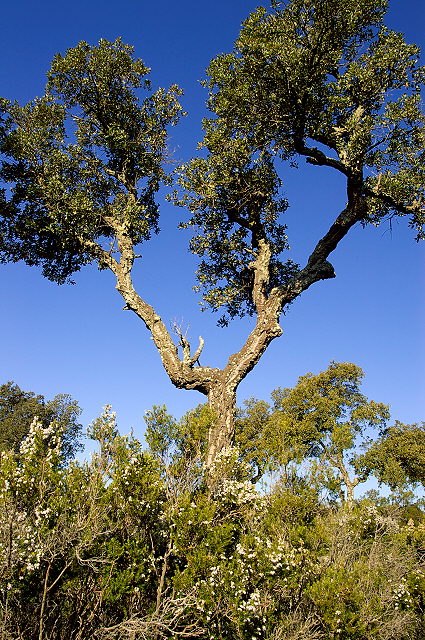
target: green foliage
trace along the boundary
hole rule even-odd
[[[231,316],[252,311],[249,282],[251,275],[249,264],[261,238],[266,238],[272,250],[269,289],[284,287],[297,272],[296,265],[282,260],[281,253],[287,246],[284,226],[279,225],[278,216],[288,206],[279,191],[280,185],[275,166],[275,159],[290,160],[294,167],[302,157],[310,164],[327,166],[341,173],[347,180],[348,196],[356,194],[360,220],[377,224],[388,215],[408,216],[419,237],[423,237],[424,211],[424,119],[419,91],[425,76],[424,69],[418,65],[419,51],[417,46],[405,43],[402,34],[390,31],[383,25],[387,0],[363,0],[354,4],[339,0],[273,2],[272,12],[260,7],[245,20],[233,52],[217,56],[208,67],[209,106],[214,116],[204,121],[206,155],[182,167],[181,183],[185,192],[177,201],[191,210],[192,218],[184,225],[199,228],[190,248],[203,259],[198,274],[200,287],[205,290],[204,301],[214,309],[223,306]]]
[[[319,557],[320,575],[308,589],[308,594],[321,611],[329,630],[333,632],[335,637],[359,639],[382,638],[420,637],[421,622],[415,619],[415,610],[417,606],[414,595],[417,583],[422,581],[422,570],[414,567],[417,557],[414,547],[406,543],[407,527],[403,526],[400,512],[394,505],[390,513],[386,513],[371,501],[363,501],[350,511],[344,510],[317,522],[316,531],[321,538],[322,550],[325,554]],[[402,566],[410,567],[408,579],[403,573]],[[409,525],[420,537],[420,528]],[[412,589],[408,586],[411,580],[416,586]]]
[[[294,389],[275,390],[272,405],[251,399],[239,414],[234,447],[225,442],[204,471],[208,442],[220,416],[202,405],[177,421],[161,406],[147,413],[146,449],[132,436],[121,436],[109,407],[88,432],[99,448],[87,462],[68,460],[76,441],[78,407],[65,396],[50,401],[5,384],[0,409],[5,443],[0,454],[0,627],[2,640],[48,640],[201,638],[215,640],[415,640],[425,637],[424,515],[404,485],[423,481],[424,429],[416,425],[385,428],[389,409],[360,394],[361,368],[349,363],[332,363],[326,372],[302,376]],[[216,57],[208,68],[209,105],[215,117],[205,120],[204,155],[182,167],[176,202],[189,208],[191,218],[182,225],[196,229],[190,249],[202,259],[198,275],[206,304],[231,315],[263,314],[261,331],[239,352],[252,367],[278,332],[277,320],[284,306],[317,280],[334,275],[327,258],[354,223],[379,223],[385,216],[404,215],[422,238],[424,213],[423,117],[419,94],[425,71],[418,66],[419,50],[382,26],[386,0],[288,0],[254,12],[245,22],[234,52]],[[84,42],[53,60],[45,95],[24,106],[0,100],[1,210],[0,260],[41,265],[45,276],[60,283],[90,261],[114,271],[119,292],[151,331],[173,383],[210,393],[222,372],[196,365],[187,340],[180,334],[183,360],[155,312],[134,292],[130,276],[135,256],[134,247],[158,231],[157,190],[169,180],[165,172],[167,127],[176,124],[181,114],[178,87],[151,92],[145,66],[120,39],[93,47]],[[310,164],[328,166],[346,177],[348,204],[314,249],[304,269],[281,257],[289,245],[281,216],[287,208],[275,162],[303,158]],[[397,496],[354,501],[354,485],[370,473],[399,490]],[[361,440],[369,447],[361,457],[355,449]],[[367,442],[373,429],[380,433],[377,442]],[[362,475],[352,479],[350,463]],[[348,506],[343,503],[342,485],[346,486]],[[235,370],[229,380],[245,374]],[[261,490],[255,481],[266,478]]]
[[[165,542],[162,502],[163,486],[155,460],[150,454],[142,451],[139,443],[133,439],[118,435],[113,414],[108,409],[94,424],[90,434],[99,441],[100,450],[89,463],[64,463],[59,436],[55,425],[45,428],[38,422],[34,422],[18,453],[9,450],[0,457],[0,496],[2,516],[0,543],[2,550],[1,580],[2,584],[2,631],[22,637],[33,637],[35,628],[44,629],[43,638],[64,637],[53,630],[58,627],[81,638],[90,637],[94,628],[100,627],[105,614],[111,622],[127,614],[132,601],[139,603],[150,601],[155,590],[155,574]],[[52,615],[59,603],[59,610]]]
[[[133,59],[133,49],[118,40],[111,42],[102,39],[96,48],[82,42],[63,56],[55,55],[49,75],[45,95],[24,106],[2,100],[3,134],[0,140],[0,150],[5,158],[1,170],[1,179],[14,185],[14,192],[9,204],[2,211],[4,226],[0,240],[0,257],[5,261],[23,260],[30,265],[41,264],[45,276],[54,281],[63,282],[83,265],[96,260],[103,267],[100,248],[113,246],[117,228],[123,229],[134,244],[149,238],[152,232],[158,231],[158,210],[154,197],[161,183],[167,180],[163,167],[166,144],[166,126],[176,124],[181,111],[177,98],[180,92],[176,86],[152,93],[146,77],[149,70],[140,59]],[[139,89],[148,94],[142,102],[138,96]]]
[[[288,246],[285,226],[278,222],[279,217],[287,208],[288,202],[279,195],[280,182],[268,153],[253,154],[245,141],[220,140],[220,154],[206,158],[195,159],[190,165],[181,167],[181,184],[185,189],[194,191],[198,196],[183,195],[180,199],[176,197],[176,203],[189,209],[193,215],[189,221],[181,224],[182,228],[199,228],[200,232],[192,237],[190,244],[191,251],[202,258],[197,274],[200,289],[206,290],[203,301],[215,311],[224,306],[231,317],[254,312],[251,296],[254,274],[251,265],[258,249],[260,239],[266,238],[271,248],[273,256],[270,266],[270,280],[267,293],[275,286],[283,283],[296,273],[298,267],[290,260],[282,263],[278,257]]]
[[[174,202],[189,209],[191,217],[181,225],[196,229],[189,248],[202,259],[197,273],[206,306],[226,309],[230,317],[254,312],[252,293],[255,275],[252,267],[263,241],[272,252],[264,294],[283,288],[299,273],[298,266],[281,256],[288,244],[282,215],[289,205],[283,196],[276,159],[290,160],[294,164],[303,156],[311,164],[327,166],[340,172],[347,180],[351,210],[357,221],[377,223],[389,215],[407,216],[419,237],[423,237],[424,209],[423,114],[419,95],[425,73],[418,63],[419,47],[405,43],[402,35],[383,26],[387,0],[363,0],[352,6],[341,0],[290,0],[273,3],[272,12],[260,7],[245,20],[233,52],[215,57],[208,69],[209,106],[214,116],[204,121],[204,154],[179,169],[181,193],[175,193]],[[95,260],[101,268],[106,266],[103,250],[109,250],[123,231],[134,246],[158,230],[158,208],[153,196],[165,180],[166,128],[177,123],[181,113],[176,86],[151,93],[147,68],[119,38],[114,43],[102,39],[96,48],[84,42],[53,59],[45,94],[24,106],[0,99],[0,151],[5,159],[0,170],[1,180],[14,191],[7,201],[4,188],[0,193],[4,226],[0,240],[0,259],[42,265],[45,276],[61,283],[82,266]]]
[[[65,461],[58,428],[34,421],[17,454],[12,449],[0,455],[0,626],[4,640],[77,638],[126,639],[205,638],[209,640],[315,640],[326,638],[349,640],[420,640],[424,631],[425,569],[422,550],[425,543],[424,514],[415,503],[406,506],[378,498],[361,501],[348,508],[324,502],[319,489],[288,470],[262,493],[251,483],[252,465],[237,448],[224,449],[215,460],[214,486],[203,482],[196,443],[207,436],[208,411],[200,407],[177,422],[162,408],[155,408],[147,415],[149,448],[145,450],[133,436],[120,436],[114,415],[108,406],[88,431],[99,447],[88,462]],[[184,451],[183,440],[189,443],[189,451]]]
[[[294,457],[300,458],[323,455],[337,459],[344,451],[353,449],[357,437],[362,435],[365,429],[382,427],[389,416],[388,406],[370,401],[360,393],[359,387],[364,374],[360,367],[350,363],[332,363],[327,370],[316,375],[310,373],[300,377],[296,386],[292,389],[277,389],[272,394],[275,408],[271,424],[279,433],[283,447],[292,449]]]
[[[273,466],[272,457],[270,450],[275,447],[280,448],[280,443],[272,444],[271,439],[271,432],[267,428],[270,417],[270,405],[263,401],[259,401],[252,398],[245,401],[243,410],[239,411],[236,422],[236,430],[235,439],[242,454],[245,461],[248,461],[253,468],[253,478],[256,470],[256,475],[260,478],[266,469]],[[264,434],[267,429],[267,435]]]
[[[21,390],[14,382],[9,382],[0,386],[0,450],[13,449],[18,452],[21,441],[27,436],[34,418],[39,420],[46,429],[52,422],[62,434],[61,439],[62,452],[66,460],[71,457],[82,447],[79,442],[82,427],[78,420],[81,410],[76,401],[66,394],[59,394],[50,401],[46,401],[43,396]]]
[[[160,407],[155,406],[145,414],[146,429],[145,438],[152,453],[159,462],[164,474],[174,478],[177,483],[182,474],[187,481],[190,477],[192,482],[201,477],[202,465],[206,450],[209,430],[214,421],[214,416],[208,405],[201,405],[186,414],[178,421],[168,414],[165,406]]]
[[[425,424],[405,425],[397,421],[394,425],[382,431],[382,436],[374,442],[365,454],[359,456],[355,462],[356,467],[360,473],[373,473],[379,481],[389,485],[393,489],[397,487],[420,483],[425,487]]]
[[[138,316],[150,332],[171,382],[177,387],[196,390],[207,396],[217,418],[210,420],[207,465],[221,448],[230,445],[234,434],[234,408],[237,388],[275,338],[281,336],[280,315],[294,300],[316,282],[336,276],[329,256],[355,224],[379,223],[383,218],[405,215],[421,239],[424,225],[424,118],[420,96],[425,73],[419,65],[419,49],[383,25],[387,0],[361,0],[352,7],[344,0],[290,0],[273,3],[270,13],[261,7],[247,18],[232,53],[218,56],[208,67],[209,106],[213,116],[204,120],[203,154],[177,169],[178,188],[170,198],[190,212],[182,226],[193,230],[189,249],[201,259],[197,275],[206,306],[227,311],[218,322],[226,326],[229,317],[254,313],[258,320],[240,349],[230,357],[222,369],[199,365],[204,339],[195,351],[177,326],[178,347],[156,311],[136,292],[132,278],[137,246],[158,231],[159,210],[154,197],[162,183],[172,184],[165,172],[167,127],[177,124],[182,112],[178,99],[181,91],[175,86],[152,93],[146,78],[149,70],[120,39],[93,47],[84,42],[53,59],[44,96],[24,106],[0,99],[1,209],[0,260],[40,265],[45,276],[61,284],[83,265],[92,262],[112,272],[126,308]],[[345,182],[347,203],[311,248],[303,268],[282,257],[289,244],[283,217],[288,205],[281,191],[281,160],[295,164],[299,159],[340,172]],[[342,475],[349,494],[353,494],[339,452],[351,447],[360,421],[377,422],[368,406],[369,417],[352,414],[353,427],[341,420],[333,426],[329,458]],[[326,426],[312,426],[303,418],[304,441],[299,443],[301,457],[308,441],[314,456],[324,443],[315,436],[326,432]],[[264,460],[260,457],[251,461],[260,473]],[[329,479],[331,489],[338,488],[334,478]]]
[[[360,367],[350,363],[338,363],[332,362],[327,370],[316,375],[310,373],[300,377],[295,388],[277,389],[272,392],[273,408],[265,402],[252,399],[245,403],[245,408],[239,417],[236,437],[245,457],[259,469],[259,475],[269,470],[285,469],[287,473],[292,463],[300,464],[310,459],[310,481],[328,490],[331,495],[341,495],[341,484],[347,488],[347,498],[352,499],[352,491],[361,478],[352,478],[350,465],[355,464],[359,454],[355,451],[362,445],[367,446],[374,431],[378,433],[383,430],[389,415],[388,406],[368,400],[360,391],[360,385],[364,374]],[[362,480],[374,471],[363,464]],[[391,445],[386,452],[387,459],[391,460]]]

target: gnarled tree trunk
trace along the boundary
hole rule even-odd
[[[208,402],[216,418],[214,426],[210,429],[205,463],[206,469],[210,467],[218,453],[233,443],[236,393],[239,384],[258,362],[273,339],[283,334],[278,321],[283,308],[317,281],[335,276],[333,268],[327,258],[347,232],[365,213],[356,198],[352,197],[352,203],[343,210],[324,237],[316,245],[306,265],[285,286],[275,287],[269,292],[271,249],[267,241],[260,239],[255,258],[250,266],[254,274],[251,294],[256,313],[256,323],[241,349],[230,356],[224,369],[199,366],[199,359],[204,342],[201,337],[199,346],[193,354],[188,339],[179,332],[179,344],[176,345],[162,320],[151,306],[141,298],[134,288],[131,275],[134,258],[134,248],[126,230],[115,226],[115,230],[120,257],[119,261],[99,248],[99,258],[116,276],[116,287],[126,303],[125,308],[133,311],[141,318],[151,334],[169,378],[176,387],[199,391],[208,398]],[[180,357],[179,346],[182,353]]]
[[[216,457],[222,450],[233,442],[234,436],[234,422],[236,403],[236,389],[231,383],[227,382],[220,377],[216,383],[212,385],[208,397],[208,403],[212,411],[215,421],[208,434],[208,444],[205,462],[206,468],[210,468]]]

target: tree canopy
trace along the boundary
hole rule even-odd
[[[419,237],[423,237],[424,211],[424,120],[420,92],[425,70],[418,65],[419,51],[417,46],[405,43],[401,34],[388,30],[383,24],[387,1],[366,0],[352,5],[338,0],[320,1],[294,0],[290,2],[273,2],[273,12],[260,8],[245,21],[233,52],[218,56],[208,67],[209,106],[214,115],[204,123],[206,157],[195,160],[188,166],[182,181],[190,191],[182,201],[194,214],[190,223],[199,227],[203,233],[192,243],[192,249],[204,258],[199,272],[201,283],[207,287],[207,299],[213,307],[224,306],[231,315],[252,309],[252,287],[249,283],[250,263],[261,242],[266,242],[271,251],[267,291],[287,292],[285,275],[306,289],[316,277],[333,277],[332,267],[325,262],[342,237],[357,222],[378,224],[390,215],[406,216]],[[277,199],[279,183],[275,158],[329,167],[346,177],[347,205],[312,252],[307,266],[294,275],[293,265],[281,261],[280,254],[285,247],[283,228],[276,225],[277,214],[287,206]]]
[[[131,279],[138,246],[159,230],[159,209],[155,197],[160,185],[167,182],[167,132],[182,116],[177,86],[151,91],[147,68],[120,39],[91,46],[84,42],[53,59],[44,96],[22,106],[3,98],[1,102],[0,151],[3,157],[0,174],[4,187],[0,207],[3,224],[0,239],[0,260],[40,265],[46,277],[62,284],[84,265],[92,262],[113,272],[119,294],[150,331],[170,380],[178,388],[194,389],[207,396],[216,421],[210,429],[206,466],[233,440],[236,390],[274,339],[283,333],[278,321],[292,301],[316,282],[335,277],[330,255],[355,224],[376,225],[395,216],[406,219],[420,240],[424,234],[424,118],[420,96],[425,70],[419,65],[419,47],[405,43],[403,36],[384,27],[386,0],[362,0],[353,6],[342,0],[290,0],[272,3],[271,11],[261,8],[246,18],[233,52],[217,56],[207,69],[208,105],[213,115],[205,120],[201,154],[178,169],[174,202],[190,212],[181,224],[193,231],[189,249],[201,259],[197,274],[205,305],[224,312],[220,320],[224,326],[231,318],[248,313],[255,316],[255,324],[243,345],[222,368],[198,365],[204,341],[194,350],[182,331],[176,341],[152,306],[138,294]],[[336,212],[325,234],[309,248],[306,263],[298,266],[284,256],[288,246],[284,214],[288,205],[281,187],[286,164],[305,162],[337,172],[346,182],[346,205]]]
[[[390,418],[389,406],[369,399],[360,392],[364,374],[361,368],[355,364],[332,362],[327,370],[316,374],[308,373],[300,377],[294,388],[278,388],[272,392],[272,405],[253,398],[245,402],[245,406],[239,413],[236,429],[236,440],[244,458],[258,470],[257,479],[268,471],[279,472],[308,463],[311,473],[310,480],[353,505],[354,489],[360,482],[364,482],[372,475],[380,482],[399,489],[423,481],[424,429],[417,425],[404,425],[397,421],[394,426],[387,426]]]
[[[425,424],[405,425],[397,420],[394,425],[384,429],[381,435],[364,454],[358,456],[354,463],[359,472],[364,474],[373,473],[377,479],[393,488],[411,484],[421,484],[425,486]]]
[[[62,431],[61,446],[61,452],[65,460],[73,457],[78,449],[82,448],[79,439],[81,434],[82,426],[78,421],[81,409],[76,401],[67,394],[56,395],[52,400],[46,401],[43,395],[21,390],[19,386],[11,381],[0,386],[0,450],[6,451],[11,450],[18,451],[22,442],[29,432],[32,423],[36,417],[45,429],[52,424]]]

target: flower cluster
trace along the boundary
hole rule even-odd
[[[402,577],[399,583],[393,587],[393,600],[395,609],[404,609],[412,608],[414,604],[414,601],[411,594],[408,582],[406,577]]]
[[[215,496],[218,501],[223,504],[240,506],[245,505],[249,505],[257,508],[261,508],[261,496],[252,483],[246,480],[244,481],[237,481],[228,479],[224,479],[219,488],[215,491]]]

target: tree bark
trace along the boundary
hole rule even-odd
[[[354,491],[355,487],[360,483],[358,478],[351,479],[347,471],[341,474],[343,475],[343,481],[345,485],[346,489],[346,503],[350,509],[353,507],[354,501]]]
[[[236,389],[233,384],[220,378],[211,386],[208,396],[208,403],[212,411],[214,418],[214,426],[210,428],[208,436],[208,443],[205,464],[206,469],[210,468],[218,454],[226,447],[232,444],[234,437],[234,420],[236,404]]]

